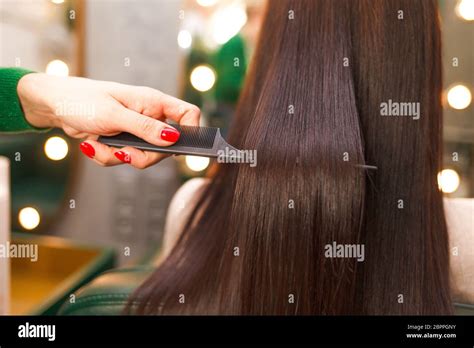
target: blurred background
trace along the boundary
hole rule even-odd
[[[0,66],[17,66],[61,76],[72,75],[153,87],[202,107],[204,124],[219,127],[226,133],[255,44],[263,12],[264,0],[0,0]],[[140,262],[150,257],[160,247],[167,207],[173,194],[182,183],[191,177],[204,175],[209,163],[208,159],[189,156],[171,158],[142,172],[126,166],[103,169],[79,154],[78,142],[56,131],[32,135],[0,135],[0,154],[10,158],[12,174],[12,223],[14,231],[46,235],[54,235],[115,248],[121,264]],[[474,0],[440,0],[443,39],[444,83],[444,169],[438,176],[440,186],[446,195],[453,197],[474,197],[474,123],[472,99],[474,58],[473,41]],[[129,247],[130,254],[122,252]]]

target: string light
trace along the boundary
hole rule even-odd
[[[448,90],[447,97],[448,103],[452,108],[460,110],[468,107],[471,102],[472,98],[470,90],[464,85],[459,84],[452,87]]]
[[[459,0],[456,6],[455,11],[458,16],[463,19],[467,21],[471,21],[474,20],[474,0]]]
[[[193,39],[192,40],[192,36],[190,32],[186,30],[181,30],[178,34],[177,40],[180,47],[184,49],[191,47]]]
[[[68,65],[64,62],[60,60],[53,60],[47,64],[46,71],[47,74],[57,76],[62,76],[64,77],[69,75],[69,70]]]
[[[441,191],[445,193],[451,193],[455,192],[458,188],[460,183],[460,179],[458,174],[455,170],[451,169],[445,169],[438,173],[437,181],[438,179],[438,185]]]
[[[211,89],[214,85],[216,78],[214,71],[208,66],[202,65],[193,69],[190,78],[191,83],[194,88],[199,91],[205,92]]]
[[[210,159],[206,157],[195,156],[191,156],[187,155],[186,157],[185,155],[185,162],[188,168],[193,171],[196,172],[200,172],[206,169],[210,163]]]
[[[52,160],[57,161],[64,159],[67,156],[68,152],[68,145],[66,141],[62,138],[58,136],[55,136],[48,138],[44,145],[44,150],[47,157]]]
[[[18,216],[20,225],[25,229],[29,230],[33,230],[34,229],[39,225],[40,221],[40,215],[38,211],[34,208],[30,207],[26,207],[22,209],[21,209]]]

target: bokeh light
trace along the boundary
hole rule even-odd
[[[53,60],[47,64],[46,71],[47,74],[57,76],[68,76],[69,74],[69,69],[68,65],[64,62],[60,60]]]
[[[461,18],[467,21],[471,21],[474,20],[474,0],[459,0],[456,6],[455,10],[457,15]]]
[[[40,222],[40,215],[38,211],[34,208],[30,207],[26,207],[22,209],[21,209],[18,216],[20,225],[25,229],[28,230],[32,230],[36,228],[39,224]]]
[[[219,44],[224,44],[230,39],[238,33],[247,21],[247,16],[246,11],[244,6],[240,4],[236,4],[231,6],[223,8],[218,10],[213,14],[211,18],[212,36],[215,42]]]
[[[57,161],[64,159],[67,156],[68,152],[68,145],[66,141],[62,138],[58,136],[55,136],[48,138],[44,145],[44,150],[47,157],[52,160]]]
[[[206,157],[194,156],[187,155],[186,157],[185,155],[185,162],[188,168],[193,171],[196,172],[200,172],[206,169],[210,163],[210,159]]]
[[[441,191],[445,193],[451,193],[455,192],[458,188],[460,183],[460,179],[458,174],[455,170],[451,169],[444,169],[439,173],[437,178],[438,182],[438,185]]]
[[[216,76],[213,70],[209,67],[204,65],[200,65],[193,69],[191,73],[190,80],[193,87],[197,90],[203,92],[210,90],[213,87],[216,80]]]
[[[182,30],[178,33],[177,42],[178,40],[178,44],[181,48],[186,49],[191,47],[193,39],[192,40],[192,36],[190,32],[186,30]]]
[[[447,97],[448,104],[453,108],[459,110],[467,108],[471,102],[472,98],[470,90],[466,86],[458,84],[452,87],[448,90]]]

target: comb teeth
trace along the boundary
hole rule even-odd
[[[180,137],[174,145],[176,146],[193,147],[212,149],[218,128],[207,127],[182,126],[173,124],[173,127],[180,131]]]

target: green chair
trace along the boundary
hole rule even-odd
[[[112,270],[104,273],[95,279],[89,284],[82,288],[77,294],[75,303],[66,302],[62,307],[59,313],[61,315],[120,315],[123,311],[129,295],[153,272],[154,268],[149,265],[130,268]],[[462,304],[454,304],[455,308],[455,314],[460,315],[474,315],[474,305]]]
[[[60,310],[58,314],[63,315],[118,315],[122,314],[130,294],[152,273],[154,268],[151,266],[137,266],[135,267],[112,270],[104,273],[95,279],[89,284],[84,287],[78,292],[74,304],[67,300]]]

